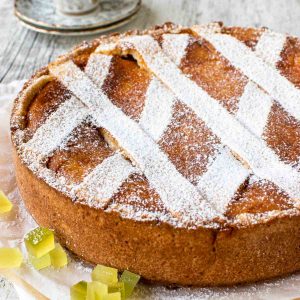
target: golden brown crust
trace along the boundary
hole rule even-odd
[[[178,228],[159,221],[141,221],[122,218],[119,212],[108,211],[106,207],[97,209],[75,202],[50,186],[33,174],[20,158],[15,133],[18,128],[26,128],[26,141],[30,138],[51,112],[55,110],[69,95],[57,81],[50,81],[38,92],[28,109],[28,114],[21,118],[17,109],[23,100],[21,92],[14,105],[11,125],[17,181],[26,206],[39,224],[54,229],[62,243],[82,258],[93,263],[99,263],[133,271],[152,281],[170,284],[203,286],[222,285],[250,282],[283,275],[300,269],[300,217],[298,211],[292,215],[288,211],[294,209],[286,195],[270,182],[260,184],[245,182],[238,190],[226,213],[227,223],[219,222],[216,228],[200,227],[196,229]],[[195,178],[205,172],[209,156],[214,152],[214,145],[221,143],[206,125],[178,102],[173,117],[176,127],[168,128],[158,143],[178,170],[195,185]],[[248,80],[215,50],[208,42],[191,44],[181,64],[181,69],[232,113],[236,112],[239,99]],[[106,143],[109,133],[86,123],[74,130],[76,138],[70,140],[64,148],[55,150],[46,162],[49,169],[73,183],[79,183],[90,170],[114,152]],[[113,70],[104,82],[103,88],[113,103],[134,119],[138,120],[143,108],[145,95],[150,79],[149,73],[128,58],[114,56],[112,66]],[[296,163],[299,154],[300,126],[278,106],[274,106],[265,131],[266,142],[286,161]],[[152,210],[167,212],[156,192],[152,190],[146,178],[139,174],[132,174],[122,185],[119,190],[110,200],[109,204],[140,206],[148,212]],[[100,43],[123,36],[117,34],[95,40],[81,45],[68,54],[60,57],[60,61],[71,59],[83,70],[91,53]],[[223,27],[223,32],[234,36],[253,49],[257,42],[262,30]],[[290,41],[281,55],[284,61],[278,64],[282,73],[287,73],[295,82],[300,62],[296,56],[291,64],[286,56],[299,44]],[[163,32],[192,32],[169,23],[144,32],[128,32],[124,35],[150,33],[159,41]],[[204,154],[199,165],[192,163],[199,158],[197,151],[184,151],[183,137],[187,144],[191,144],[197,149],[201,148]],[[36,79],[49,74],[45,68],[36,73],[24,87],[23,93]],[[139,203],[130,202],[137,193],[143,201]],[[257,217],[257,222],[248,222],[246,214]],[[238,224],[231,222],[237,218],[246,220]],[[259,214],[271,213],[267,220]]]
[[[228,285],[251,282],[283,275],[296,271],[300,268],[300,217],[287,217],[274,220],[265,224],[260,224],[246,228],[235,228],[224,230],[217,230],[201,228],[194,230],[175,228],[165,224],[158,224],[154,222],[141,222],[121,218],[117,213],[110,213],[73,202],[68,198],[55,190],[39,179],[22,163],[14,150],[14,156],[18,186],[27,208],[40,225],[54,229],[60,241],[76,254],[88,261],[113,266],[121,270],[129,269],[142,275],[147,280],[168,284],[203,286]]]
[[[94,127],[91,123],[85,122],[75,129],[73,134],[77,136],[76,141],[70,140],[68,141],[63,149],[56,149],[47,162],[47,167],[58,175],[62,175],[68,179],[68,180],[76,183],[81,181],[83,177],[106,158],[112,155],[113,151],[108,146],[95,125]]]

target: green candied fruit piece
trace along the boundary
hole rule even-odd
[[[110,293],[103,298],[103,300],[119,300],[123,299],[121,298],[121,294],[120,292],[116,292],[114,293]]]
[[[19,248],[0,248],[0,269],[5,268],[19,268],[21,265],[23,261],[23,256]]]
[[[108,285],[119,282],[118,281],[118,271],[117,269],[101,265],[97,265],[92,272],[92,280],[94,281],[98,281]]]
[[[106,284],[96,281],[92,281],[94,282],[88,282],[87,285],[87,295],[86,300],[103,300],[103,299],[108,293],[108,287]]]
[[[54,249],[50,251],[50,253],[51,265],[55,268],[61,268],[67,265],[68,264],[68,260],[67,255],[65,251],[62,246],[58,243],[56,243]]]
[[[140,276],[126,270],[122,273],[120,280],[122,282],[124,282],[125,290],[125,298],[126,298],[130,297],[135,287],[140,279]]]
[[[53,250],[55,246],[54,241],[54,236],[53,231],[50,230],[46,228],[39,227],[29,232],[25,237],[25,243],[27,250],[31,255],[36,257],[39,258],[43,256]]]
[[[48,253],[43,256],[39,258],[35,257],[31,255],[29,255],[29,261],[33,266],[36,270],[40,270],[44,268],[49,267],[51,265],[51,261],[49,253]]]
[[[13,206],[9,199],[6,196],[3,191],[0,190],[0,213],[5,213],[11,211],[11,210]]]
[[[83,281],[81,281],[71,287],[70,290],[70,296],[71,300],[86,300],[87,294],[87,282]]]
[[[108,293],[115,293],[119,292],[121,296],[121,299],[125,299],[125,287],[124,282],[118,282],[116,283],[110,284],[108,287]]]

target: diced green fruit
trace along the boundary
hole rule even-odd
[[[29,232],[25,237],[25,244],[28,251],[31,255],[36,257],[39,258],[43,256],[53,250],[55,246],[54,241],[54,236],[53,231],[50,230],[46,228],[39,227]]]
[[[67,265],[68,264],[68,260],[67,255],[65,251],[62,246],[58,243],[56,243],[54,249],[50,251],[50,253],[51,265],[55,268],[61,268]]]
[[[92,281],[94,282],[88,282],[87,285],[87,295],[86,300],[103,300],[103,299],[108,293],[108,288],[106,284],[96,281]]]
[[[114,292],[116,293],[111,293],[107,295],[102,299],[104,300],[121,300],[121,293],[119,292]]]
[[[97,265],[92,272],[92,280],[94,281],[98,281],[108,285],[119,282],[118,281],[118,270],[114,268],[108,267],[101,265]]]
[[[31,255],[29,255],[29,261],[33,266],[35,269],[40,270],[44,268],[49,267],[51,264],[50,254],[48,253],[43,256],[39,258],[35,257]]]
[[[5,213],[11,211],[11,210],[13,206],[9,199],[6,196],[3,192],[3,191],[0,190],[0,213]]]
[[[124,282],[118,282],[116,283],[110,284],[108,287],[108,293],[113,293],[120,292],[121,298],[121,299],[125,299],[125,287]]]
[[[87,294],[87,282],[83,281],[81,281],[71,287],[70,292],[70,296],[71,300],[86,300]]]
[[[0,269],[3,268],[17,268],[21,266],[23,260],[23,256],[19,248],[0,248]]]
[[[122,273],[120,280],[122,282],[124,282],[125,290],[125,296],[126,298],[130,297],[135,287],[140,279],[140,276],[126,270]]]

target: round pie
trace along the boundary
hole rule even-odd
[[[252,282],[290,273],[300,269],[300,169],[300,39],[265,29],[226,27],[219,23],[192,26],[188,28],[167,23],[152,29],[105,36],[80,46],[39,71],[27,82],[15,101],[11,119],[11,129],[18,186],[27,208],[38,224],[54,229],[57,236],[66,247],[86,261],[129,270],[152,282],[179,285],[208,286]]]

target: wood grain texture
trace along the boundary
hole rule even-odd
[[[167,21],[171,21],[185,25],[189,25],[197,23],[204,23],[212,21],[222,21],[227,25],[254,26],[266,26],[272,29],[282,32],[288,32],[292,34],[300,36],[300,0],[185,0],[143,0],[143,6],[137,19],[132,23],[118,30],[123,31],[133,28],[144,28]],[[27,78],[37,69],[53,60],[59,55],[67,51],[72,47],[85,39],[88,40],[92,39],[96,36],[80,37],[62,37],[50,36],[30,31],[22,26],[13,15],[13,0],[0,0],[0,83],[7,83],[14,80]],[[0,300],[13,299],[17,299],[10,284],[0,278]]]
[[[278,31],[291,33],[296,35],[300,35],[300,0],[237,0],[144,0],[143,6],[137,19],[132,23],[120,29],[121,32],[133,28],[142,28],[172,20],[174,22],[186,25],[197,23],[203,23],[222,20],[225,24],[247,26],[266,26]],[[13,0],[0,0],[0,38],[2,42],[0,44],[0,82],[9,82],[13,80],[27,78],[37,69],[55,59],[58,55],[63,53],[84,39],[89,40],[96,36],[80,37],[59,37],[36,33],[22,27],[13,15]]]

